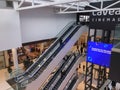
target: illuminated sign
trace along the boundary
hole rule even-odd
[[[109,23],[113,22],[120,23],[120,17],[116,17],[116,16],[120,16],[120,10],[107,10],[103,11],[93,12],[92,13],[91,19],[92,23],[97,22],[97,23],[102,22],[102,23],[106,22]],[[103,28],[102,26],[101,28]]]
[[[115,9],[117,10],[113,9],[112,11],[112,8],[120,8],[120,3],[113,5],[110,10],[108,9],[109,10],[102,9],[104,10],[95,11],[91,12],[90,15],[90,26],[89,24],[90,29],[96,29],[111,30],[115,30],[116,25],[120,23],[120,9]],[[101,6],[101,3],[99,2],[95,2],[97,3],[91,3],[89,4],[98,8],[102,7]],[[103,5],[103,7],[106,7],[111,4],[115,2],[113,1],[105,1]],[[87,10],[94,10],[88,6]]]
[[[111,53],[112,46],[113,48],[112,44],[108,44],[97,42],[88,42],[88,51],[87,58],[87,62],[89,62],[99,65],[107,67],[109,67],[110,63]]]
[[[96,29],[94,28],[98,29],[113,30],[115,29],[116,24],[120,23],[120,10],[105,10],[107,11],[102,11],[92,12],[90,15],[90,28]]]

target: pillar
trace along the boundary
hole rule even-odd
[[[17,52],[16,48],[13,48],[12,51],[13,58],[14,68],[17,69],[18,69],[18,59]]]
[[[44,42],[42,42],[40,46],[41,54],[43,52],[44,48]]]
[[[9,57],[7,50],[5,51],[4,52],[5,59],[6,67],[10,66],[9,65],[9,59],[8,61]]]

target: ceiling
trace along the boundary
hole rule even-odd
[[[52,6],[53,7],[57,7],[64,8],[63,12],[64,11],[65,11],[69,9],[74,9],[78,11],[79,10],[84,10],[85,6],[89,6],[93,8],[98,9],[95,7],[90,5],[91,2],[101,2],[101,3],[105,1],[114,1],[112,0],[19,0],[19,4],[17,10],[23,10],[36,8],[45,7]],[[120,0],[113,0],[116,1],[120,1]]]

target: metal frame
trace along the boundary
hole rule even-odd
[[[50,6],[54,6],[64,4],[76,2],[79,2],[79,0],[69,0],[55,1],[57,0],[50,2],[52,1],[44,1],[38,0],[40,1],[32,0],[33,1],[27,0],[19,0],[20,2],[18,6],[20,6],[15,10],[24,10],[36,8],[45,7]],[[32,3],[31,4],[31,6],[20,7],[26,2]],[[66,8],[73,8],[69,6],[71,5],[67,6],[66,4]]]
[[[98,75],[98,81],[97,81],[97,89],[100,89],[102,87],[106,79],[106,68],[104,66],[102,70],[102,67],[100,65],[98,70],[99,73]],[[102,73],[103,71],[104,73]],[[105,75],[105,78],[104,75]],[[104,74],[105,73],[105,74]]]
[[[99,8],[88,4],[85,6],[88,6],[94,9],[92,10],[79,10],[73,11],[69,11],[65,10],[67,11],[63,11],[57,12],[60,14],[74,13],[83,13],[88,12],[99,11],[112,10],[119,10],[120,8],[110,8],[113,6],[119,3],[120,3],[120,0],[116,1],[113,3],[103,8],[104,1],[103,0],[99,1],[101,2],[101,7]],[[79,7],[79,6],[78,5],[78,7]]]
[[[100,89],[103,85],[107,79],[107,73],[108,75],[107,70],[107,68],[105,67],[99,66],[98,73],[99,71],[97,83],[97,88]],[[106,36],[107,38],[107,43],[110,43],[109,40],[110,42],[111,30],[106,31],[104,30],[103,29],[102,42],[104,42],[105,38],[104,37]],[[107,34],[105,35],[105,31]]]
[[[108,72],[107,74],[107,69],[108,68],[97,65],[100,67],[98,68],[97,69],[98,73],[98,77],[96,81],[97,81],[97,83],[96,87],[93,87],[93,72],[95,64],[87,62],[86,63],[86,68],[85,83],[85,90],[99,90],[104,84],[108,77],[107,76]],[[110,39],[111,33],[112,32],[108,30],[108,31],[105,30],[101,30],[103,31],[102,34],[101,39],[103,40],[100,42],[104,42],[105,38],[104,39],[105,35],[108,39],[107,42],[108,44]],[[93,34],[94,40],[95,42],[96,40],[96,35],[97,31],[95,28],[94,32],[94,36]],[[89,29],[88,35],[88,39],[90,42],[90,30],[92,29]]]
[[[94,64],[92,63],[86,62],[86,69],[85,82],[85,90],[91,90],[96,89],[92,86],[92,82],[93,80],[92,81],[93,77],[93,70]]]
[[[92,82],[93,84],[93,76],[94,64],[92,63],[86,62],[86,69],[85,82],[85,90],[95,90],[97,88],[93,87]],[[95,36],[96,38],[96,34],[97,30],[95,28],[94,33],[93,38],[94,36],[94,42],[96,40]],[[89,27],[88,36],[88,40],[90,40],[90,29]]]
[[[110,8],[113,6],[119,3],[120,3],[120,0],[116,1],[113,3],[103,8],[104,1],[103,0],[99,1],[101,2],[101,6],[100,8],[93,6],[89,4],[90,2],[90,0],[69,0],[55,1],[57,0],[51,1],[46,1],[38,0],[40,1],[33,0],[29,1],[31,0],[12,0],[16,2],[16,1],[20,1],[19,6],[18,4],[18,8],[15,9],[19,11],[20,10],[24,10],[36,8],[45,7],[49,6],[60,7],[60,11],[58,13],[62,14],[69,13],[79,13],[90,12],[97,11],[112,10],[116,10],[120,9],[120,8]],[[27,2],[31,3],[31,6],[28,6],[22,7],[23,3],[24,3]],[[90,7],[94,9],[92,10],[85,10],[84,8],[85,6],[89,6]],[[85,3],[85,5],[82,5],[82,3]],[[74,8],[74,12],[73,10]],[[68,4],[70,5],[67,5]]]

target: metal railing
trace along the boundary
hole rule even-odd
[[[26,70],[26,72],[21,75],[17,76],[17,80],[21,80],[21,79],[24,79],[24,76],[26,76],[27,74],[31,74],[31,72],[33,72],[34,70],[36,71],[31,75],[31,77],[34,75],[34,73],[36,73],[37,70],[39,70],[41,66],[47,61],[48,58],[50,58],[50,57],[54,53],[54,51],[56,51],[56,50],[60,45],[59,41],[61,40],[58,38],[38,59],[33,65],[30,66],[31,67]],[[67,34],[68,33],[68,30],[64,30],[67,31],[64,34]],[[64,35],[60,36],[63,37]],[[57,47],[57,46],[59,46]],[[55,49],[55,48],[57,48]],[[47,58],[47,57],[49,57]],[[52,51],[53,51],[53,52]],[[37,69],[37,70],[36,69]]]

